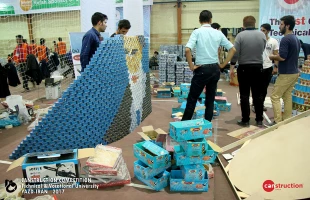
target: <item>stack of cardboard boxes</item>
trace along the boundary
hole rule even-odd
[[[119,148],[108,146],[101,145],[97,145],[95,149],[95,153],[93,157],[89,157],[84,168],[83,168],[86,173],[86,177],[91,179],[92,183],[96,184],[100,188],[130,184],[131,180],[129,172],[122,156],[122,150]]]
[[[154,130],[153,126],[146,126],[141,128],[143,132],[137,132],[141,137],[147,141],[134,144],[133,147],[134,151],[134,155],[138,160],[134,162],[134,171],[135,177],[153,189],[158,191],[168,186],[168,184],[170,173],[165,170],[171,166],[171,157],[169,154],[169,152],[162,148],[167,135],[168,134],[161,129]]]
[[[196,119],[198,120],[193,120],[178,122],[170,122],[170,137],[174,140],[180,144],[174,146],[174,158],[176,165],[180,167],[180,170],[171,170],[170,185],[170,191],[188,191],[197,192],[208,191],[208,173],[205,168],[204,164],[208,164],[213,163],[218,153],[214,151],[208,143],[206,139],[212,135],[212,123],[207,121],[203,119]]]

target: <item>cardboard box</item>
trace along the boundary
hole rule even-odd
[[[145,126],[141,128],[143,132],[138,132],[139,135],[145,140],[155,140],[156,142],[160,142],[164,143],[167,135],[169,134],[159,128],[155,130],[154,130],[153,126]]]
[[[180,142],[180,144],[184,150],[187,156],[201,156],[205,155],[208,148],[208,144],[206,139],[204,138],[200,138],[202,139],[197,139],[193,140]]]
[[[197,120],[192,120],[176,122],[170,122],[170,130],[169,132],[171,137],[178,142],[184,141],[186,140],[190,140],[202,138],[209,137],[212,135],[212,123],[204,119],[195,119]]]
[[[218,104],[218,107],[220,111],[227,111],[227,112],[231,111],[231,103],[228,103],[224,104]]]
[[[157,91],[157,98],[170,98],[171,96],[171,89],[169,88],[158,88]]]
[[[134,168],[134,173],[136,178],[153,189],[157,191],[159,191],[168,186],[169,177],[170,173],[166,171],[163,172],[154,177],[149,179],[145,179],[137,174],[136,172],[136,168]]]
[[[171,138],[168,134],[166,138],[165,149],[169,152],[174,152],[174,146],[179,145],[178,141],[177,143],[173,138]]]
[[[192,181],[188,182],[184,180],[183,175],[181,170],[173,170],[171,171],[170,184],[170,191],[175,191],[194,192],[207,192],[208,190],[209,181],[207,172],[204,173],[204,179],[201,181]]]
[[[185,181],[203,181],[205,176],[205,172],[206,172],[205,168],[202,164],[199,164],[195,165],[189,165],[181,166],[182,174],[184,178]]]
[[[174,146],[174,160],[176,160],[176,165],[178,166],[196,164],[205,164],[214,163],[214,159],[215,160],[218,153],[219,152],[215,152],[208,144],[208,149],[206,150],[206,154],[205,154],[201,156],[187,156],[184,150],[181,146]]]
[[[22,163],[22,167],[24,178],[30,179],[34,180],[34,183],[38,183],[44,180],[51,182],[50,180],[56,178],[79,178],[79,165],[77,153],[79,151],[75,149],[73,150],[63,150],[47,152],[34,153],[26,154]]]
[[[178,97],[182,94],[181,93],[180,87],[172,87],[173,92],[174,96],[174,97]]]
[[[186,101],[187,99],[182,97],[178,97],[178,103],[182,103]]]
[[[59,85],[51,86],[47,86],[45,87],[46,95],[46,99],[59,99],[57,98],[61,97],[62,92],[61,88],[61,84],[57,84]]]
[[[187,83],[182,83],[180,86],[181,92],[189,92],[191,84]]]
[[[182,113],[183,114],[185,110],[185,108],[172,108],[172,113],[171,117],[173,118],[177,116],[178,114],[176,113]]]
[[[137,143],[133,145],[134,152],[134,156],[138,159],[143,162],[147,165],[152,168],[159,168],[169,166],[171,163],[171,157],[169,154],[169,152],[162,148],[156,145],[149,141],[145,141],[143,142]]]
[[[150,179],[157,175],[161,173],[171,166],[171,164],[160,168],[151,168],[142,162],[138,160],[139,161],[135,161],[134,164],[135,175],[139,175],[138,176],[143,178],[144,179]]]
[[[215,96],[215,102],[217,102],[219,104],[226,104],[227,102],[227,98],[225,97],[219,96]]]

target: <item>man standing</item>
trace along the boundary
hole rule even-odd
[[[220,67],[223,68],[230,60],[233,56],[236,50],[223,34],[223,33],[219,31],[212,28],[210,24],[212,23],[212,13],[207,10],[203,10],[200,14],[199,19],[201,27],[193,31],[186,46],[186,56],[190,69],[194,71],[194,75],[192,79],[186,107],[182,120],[191,120],[192,118],[197,101],[205,86],[206,87],[205,112],[205,120],[211,121],[213,117],[214,106],[215,92],[218,81],[220,77]],[[229,50],[228,55],[225,61],[220,66],[218,63],[218,50],[219,46],[223,46]],[[194,65],[192,61],[192,51],[196,46],[196,61]]]
[[[32,54],[36,56],[37,54],[36,49],[37,51],[37,45],[36,45],[34,40],[31,40],[31,44],[28,45],[28,48],[29,54]]]
[[[255,118],[257,126],[262,126],[263,116],[263,105],[264,101],[262,93],[263,65],[263,53],[265,49],[266,41],[266,37],[261,31],[255,30],[255,26],[256,20],[253,16],[246,16],[243,20],[244,31],[239,33],[236,37],[235,42],[235,47],[237,51],[233,58],[231,62],[230,75],[233,79],[234,73],[234,65],[238,60],[239,66],[237,72],[239,85],[240,99],[241,108],[242,116],[242,120],[238,120],[238,125],[243,126],[249,126],[250,116],[250,103],[249,105],[250,89],[252,93],[253,103],[255,108],[256,118]]]
[[[281,39],[279,53],[278,55],[271,55],[270,58],[272,60],[279,61],[278,72],[278,76],[271,96],[271,100],[273,105],[274,115],[274,123],[278,123],[291,117],[292,115],[292,91],[295,84],[298,79],[299,75],[298,66],[298,59],[301,46],[299,41],[297,37],[293,34],[293,30],[295,26],[295,21],[294,16],[289,15],[281,18],[281,23],[279,27],[280,31],[285,36]],[[284,113],[282,117],[281,110],[281,106],[280,99],[282,98],[284,102]]]
[[[13,59],[17,66],[18,66],[23,82],[23,86],[24,90],[23,92],[29,92],[28,82],[30,79],[30,77],[26,75],[27,66],[26,64],[28,52],[28,46],[27,44],[23,42],[23,36],[21,35],[17,35],[16,38],[17,45],[13,53]]]
[[[60,36],[58,39],[59,42],[57,44],[58,50],[57,54],[58,52],[60,60],[62,66],[64,67],[65,56],[67,52],[66,47],[66,43],[62,41],[62,39]]]
[[[263,53],[263,86],[262,91],[263,99],[264,101],[267,95],[267,90],[272,77],[273,69],[272,59],[271,61],[269,57],[269,56],[273,54],[276,55],[278,54],[279,46],[278,42],[276,39],[269,37],[269,33],[271,29],[271,25],[266,23],[261,25],[261,31],[265,34],[267,42],[266,45],[265,49]],[[278,61],[275,61],[275,66],[278,66]]]
[[[100,36],[100,32],[104,32],[107,26],[107,22],[108,18],[106,15],[99,12],[95,12],[97,13],[94,13],[91,19],[93,27],[85,34],[82,41],[82,45],[80,57],[81,65],[81,72],[83,72],[86,67],[89,63],[93,55],[97,49],[100,43],[101,40],[102,42],[102,37]]]
[[[125,19],[121,20],[120,20],[118,24],[118,28],[115,33],[114,33],[109,37],[114,37],[116,35],[121,34],[126,35],[131,27],[131,25],[129,21]]]

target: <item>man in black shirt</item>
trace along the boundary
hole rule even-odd
[[[120,20],[118,24],[118,28],[115,33],[114,33],[109,37],[114,37],[115,35],[120,34],[126,35],[131,27],[131,25],[129,21],[125,19],[121,20]]]

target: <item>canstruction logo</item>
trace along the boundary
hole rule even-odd
[[[288,189],[301,189],[303,188],[303,184],[289,183],[284,184],[282,183],[276,183],[276,184],[271,180],[266,180],[263,184],[262,186],[265,191],[267,192],[271,192],[275,190]]]

